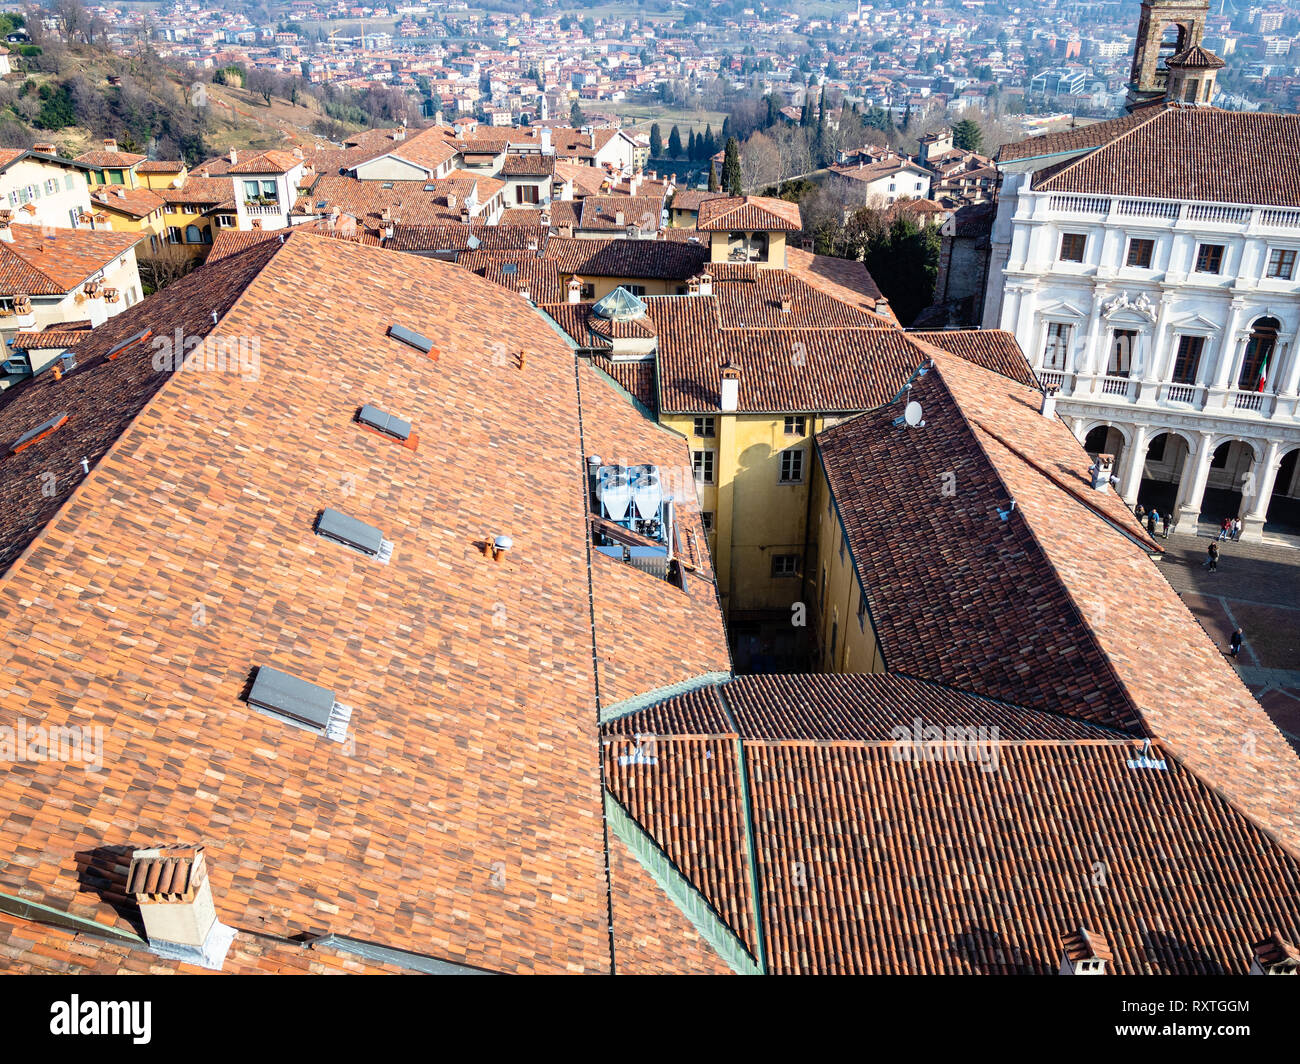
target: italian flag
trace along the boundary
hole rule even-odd
[[[1264,392],[1268,374],[1268,365],[1271,354],[1266,354],[1265,358],[1261,364],[1256,389],[1257,392]]]

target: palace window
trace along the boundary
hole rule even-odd
[[[1087,239],[1085,234],[1071,233],[1062,234],[1059,255],[1061,261],[1082,263],[1084,259]]]
[[[1206,339],[1201,336],[1184,334],[1179,336],[1171,382],[1181,384],[1195,384]]]
[[[1275,248],[1270,250],[1266,274],[1267,278],[1289,280],[1293,277],[1296,259],[1296,250]]]
[[[1263,391],[1268,378],[1273,376],[1273,357],[1276,347],[1280,323],[1276,318],[1264,317],[1254,321],[1237,384],[1239,391]]]
[[[1145,269],[1150,269],[1152,261],[1155,243],[1153,239],[1133,238],[1129,241],[1126,259],[1126,266]]]
[[[1107,376],[1129,377],[1132,366],[1132,359],[1138,335],[1136,330],[1118,329],[1113,332],[1107,368]]]
[[[1043,356],[1042,365],[1044,369],[1061,371],[1065,369],[1072,329],[1072,325],[1060,322],[1049,322],[1047,328],[1047,336]]]
[[[1217,274],[1221,272],[1224,253],[1224,245],[1202,244],[1198,246],[1194,270],[1200,273]]]

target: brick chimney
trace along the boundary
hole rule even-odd
[[[1266,938],[1254,944],[1250,975],[1300,975],[1300,950],[1274,931]]]

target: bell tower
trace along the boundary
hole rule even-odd
[[[1128,89],[1128,109],[1163,98],[1166,92],[1168,79],[1167,61],[1172,57],[1200,44],[1208,12],[1209,0],[1142,0],[1133,62]]]

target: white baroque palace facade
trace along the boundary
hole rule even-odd
[[[1172,503],[1179,525],[1240,515],[1246,539],[1258,538],[1272,507],[1275,521],[1293,525],[1300,498],[1298,392],[1300,385],[1300,207],[1280,206],[1278,195],[1261,204],[1172,197],[1168,180],[1111,178],[1107,191],[1078,191],[1108,185],[1084,168],[1072,172],[1069,162],[1091,153],[1066,140],[1006,160],[993,236],[983,325],[1012,331],[1046,387],[1058,388],[1057,409],[1091,450],[1117,454],[1118,491],[1130,505],[1155,499],[1162,512]],[[1235,160],[1221,157],[1203,163],[1231,171]],[[1149,166],[1163,164],[1156,150]]]

